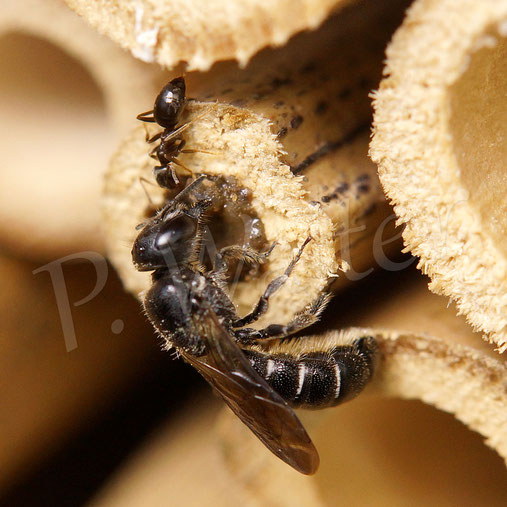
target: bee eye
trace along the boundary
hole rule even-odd
[[[155,245],[158,250],[165,250],[168,248],[173,248],[177,245],[195,236],[197,231],[197,225],[196,220],[186,215],[182,214],[164,223],[160,228],[159,232],[155,241]]]

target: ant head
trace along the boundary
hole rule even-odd
[[[181,210],[177,210],[162,214],[151,221],[142,229],[135,241],[132,251],[132,259],[137,270],[148,271],[160,268],[172,267],[186,263],[193,254],[194,240],[198,240],[199,224],[199,217]]]
[[[185,95],[185,81],[183,77],[179,77],[169,82],[161,91],[157,97],[154,106],[154,110],[153,114],[156,122],[161,126],[165,128],[172,128],[177,124],[186,102]]]

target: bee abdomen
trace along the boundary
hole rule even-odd
[[[375,340],[371,337],[364,337],[357,340],[352,344],[344,346],[334,347],[329,350],[309,353],[302,355],[293,355],[286,353],[271,354],[252,350],[244,350],[245,354],[261,377],[293,407],[318,408],[333,406],[356,396],[361,392],[373,374],[376,353],[377,349]]]

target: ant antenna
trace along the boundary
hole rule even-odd
[[[140,178],[139,176],[139,181],[150,205],[150,206],[154,207],[154,203],[145,185],[146,184],[154,185],[151,181],[146,178],[141,176]]]

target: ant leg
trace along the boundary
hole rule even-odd
[[[139,120],[145,122],[155,123],[155,120],[153,115],[154,111],[155,110],[151,110],[138,114],[135,118]]]
[[[217,155],[217,153],[198,149],[183,149],[184,145],[185,147],[186,141],[182,139],[181,140],[180,144],[178,147],[178,152],[181,153],[187,154],[196,153],[203,153],[213,155]]]
[[[215,109],[218,104],[216,102],[201,114],[195,118],[186,123],[185,123],[173,131],[166,137],[164,138],[164,142],[167,142],[179,136],[183,132],[189,128],[192,123],[201,119],[208,114],[211,110]]]
[[[144,122],[143,125],[143,126],[145,130],[145,142],[150,143],[155,141],[155,140],[162,135],[163,131],[155,135],[151,141],[150,137],[150,133],[148,128]]]
[[[183,149],[185,150],[180,150],[181,153],[186,153],[184,154],[191,153],[201,153],[213,155],[217,155],[217,153],[203,150],[197,149]]]
[[[251,344],[259,340],[281,338],[295,333],[313,324],[319,320],[320,316],[327,305],[331,298],[331,294],[327,293],[318,298],[313,302],[306,306],[302,311],[298,312],[292,320],[287,325],[272,324],[263,329],[259,330],[248,328],[239,329],[234,331],[236,339],[243,344]]]
[[[196,153],[200,153],[212,155],[216,156],[219,154],[216,152],[211,152],[206,150],[194,149],[184,149],[186,150],[181,150],[180,153],[187,154]]]
[[[292,272],[296,264],[299,260],[305,247],[311,239],[309,236],[304,242],[295,256],[285,271],[284,274],[276,278],[269,283],[264,293],[261,297],[251,313],[247,314],[246,316],[235,321],[231,324],[235,328],[242,327],[259,319],[268,309],[269,299],[276,291],[280,289],[287,280]]]
[[[172,162],[176,164],[181,167],[181,168],[185,170],[192,176],[193,176],[194,172],[189,168],[179,161],[179,160],[175,158],[171,160],[173,161]]]
[[[162,137],[163,131],[160,132],[156,134],[151,137],[149,137],[149,134],[147,130],[146,131],[146,139],[145,139],[148,144],[150,144],[156,141]]]
[[[157,160],[158,160],[158,156],[156,152],[157,152],[158,148],[158,146],[156,146],[149,152],[149,156],[154,159]]]
[[[178,148],[178,152],[181,153],[188,154],[197,153],[201,153],[213,155],[217,155],[217,153],[199,149],[183,149],[184,145],[185,147],[186,141],[181,139],[181,143]]]

